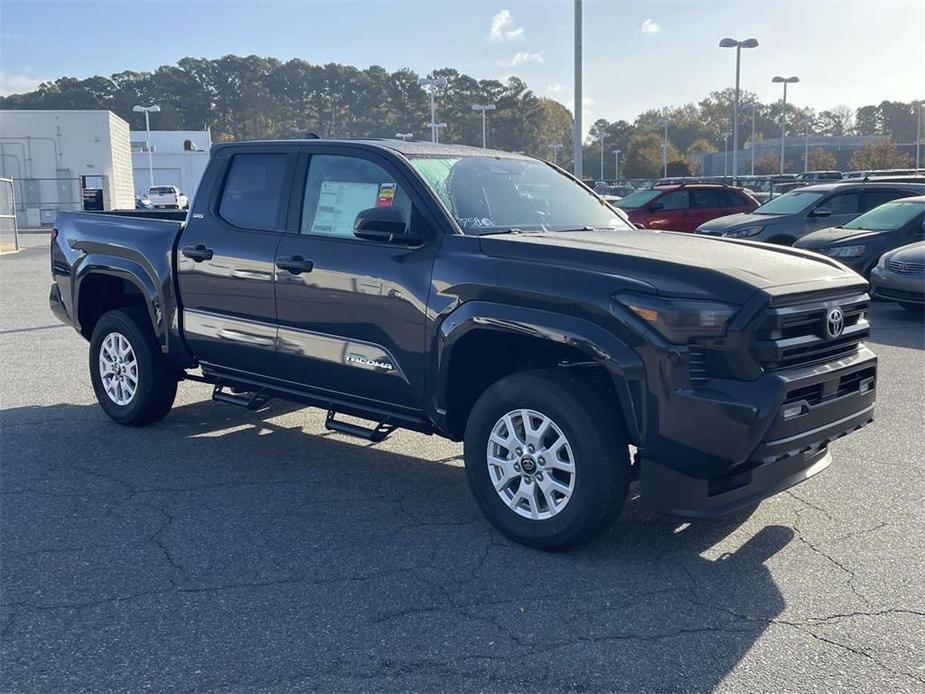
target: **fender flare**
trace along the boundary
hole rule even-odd
[[[446,429],[449,375],[454,349],[461,338],[475,330],[492,330],[547,340],[577,348],[606,369],[613,382],[631,443],[641,445],[645,435],[645,368],[640,356],[615,334],[590,320],[544,310],[480,301],[465,302],[446,316],[439,324],[433,337],[430,382],[434,384],[431,413],[442,429]]]
[[[137,288],[143,297],[156,338],[162,349],[166,350],[168,330],[166,313],[163,309],[163,302],[156,284],[144,267],[139,263],[131,259],[114,256],[106,256],[90,254],[83,258],[79,268],[74,275],[72,303],[73,309],[73,320],[76,328],[82,332],[82,328],[79,323],[79,303],[83,281],[89,277],[99,275],[106,275],[127,281]]]

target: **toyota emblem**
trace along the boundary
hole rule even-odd
[[[842,309],[836,307],[828,310],[825,320],[825,328],[827,336],[832,340],[841,336],[844,330],[845,324],[845,318]]]

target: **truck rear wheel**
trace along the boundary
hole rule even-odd
[[[129,426],[143,426],[160,420],[168,413],[174,403],[179,377],[178,372],[169,362],[157,343],[145,309],[120,309],[107,312],[98,320],[91,337],[89,363],[91,378],[98,402],[106,414],[117,423]]]
[[[465,466],[470,487],[485,516],[501,533],[518,542],[541,549],[564,549],[581,543],[605,531],[623,508],[630,480],[628,443],[618,411],[603,394],[559,369],[518,373],[496,382],[478,399],[469,417],[465,435]]]

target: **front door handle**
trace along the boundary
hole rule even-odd
[[[203,244],[198,244],[195,246],[188,246],[183,248],[181,252],[185,257],[193,259],[196,262],[201,262],[205,260],[211,260],[213,257],[213,250],[207,247]]]
[[[297,275],[303,272],[311,272],[313,268],[313,261],[305,259],[299,255],[287,257],[277,259],[276,264],[277,268],[287,271],[292,274]]]

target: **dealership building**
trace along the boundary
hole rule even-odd
[[[131,131],[129,123],[108,110],[0,110],[0,178],[12,178],[17,223],[20,228],[51,226],[58,211],[134,209],[136,195],[143,196],[151,185],[151,170],[155,185],[173,185],[192,197],[208,162],[211,139],[209,131],[150,131],[150,150],[146,131]]]
[[[17,220],[20,227],[34,227],[51,224],[59,210],[134,208],[134,185],[128,123],[107,110],[0,110],[0,177],[13,178]]]

